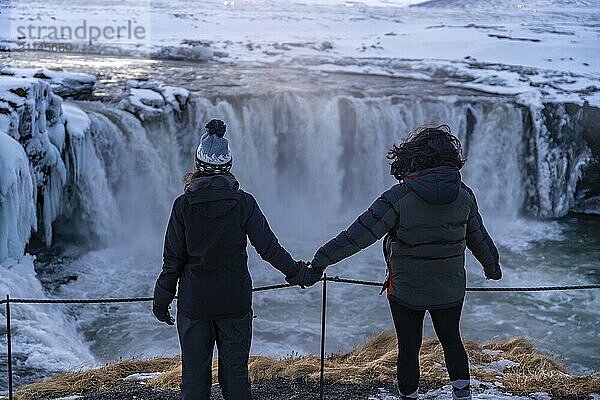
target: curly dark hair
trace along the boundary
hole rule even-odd
[[[430,168],[441,166],[446,166],[455,167],[459,169],[463,166],[466,160],[462,156],[462,152],[460,140],[452,134],[449,126],[444,124],[437,126],[426,126],[420,127],[407,136],[407,138],[399,144],[392,147],[388,152],[387,158],[392,160],[390,173],[399,180],[403,180],[407,173],[414,172]]]

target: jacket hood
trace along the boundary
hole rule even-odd
[[[458,168],[453,167],[441,166],[411,173],[404,177],[404,182],[407,187],[425,201],[430,204],[439,205],[448,204],[456,200],[460,189],[461,179],[461,175]]]
[[[239,184],[234,177],[225,175],[216,175],[194,179],[183,195],[192,206],[196,206],[201,214],[208,217],[217,217],[225,215],[231,211],[238,203],[242,197],[239,188]]]

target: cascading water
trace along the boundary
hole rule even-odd
[[[175,182],[179,181],[181,174],[178,164],[178,150],[169,148],[169,138],[175,139],[174,132],[162,132],[162,138],[158,133],[159,129],[142,126],[141,121],[128,112],[96,103],[83,103],[82,108],[87,111],[91,121],[91,133],[100,162],[100,168],[106,172],[110,190],[98,195],[107,196],[118,206],[111,209],[107,216],[119,240],[136,238],[136,235],[163,224],[171,203],[177,193]]]
[[[449,124],[463,143],[468,162],[464,172],[465,178],[476,190],[484,207],[494,208],[513,218],[522,213],[530,189],[545,199],[572,196],[578,173],[565,170],[551,185],[529,188],[527,180],[527,166],[529,134],[523,123],[527,110],[517,104],[461,102],[455,100],[387,97],[365,98],[284,92],[262,97],[240,97],[212,102],[204,98],[195,98],[190,106],[197,126],[214,114],[229,122],[237,165],[241,165],[237,172],[247,186],[262,192],[277,189],[264,197],[273,199],[276,194],[283,195],[286,202],[300,197],[303,203],[315,203],[324,196],[330,212],[347,207],[349,202],[361,207],[393,182],[385,156],[388,148],[416,127],[425,124]],[[542,203],[535,206],[542,213],[549,215],[565,213],[560,203],[567,200],[555,200],[559,205]],[[191,140],[184,145],[185,158],[190,158],[196,136],[190,135]],[[554,160],[542,161],[539,168],[554,169]],[[569,186],[569,191],[557,190],[556,185]],[[590,153],[584,149],[580,149],[584,157]],[[582,155],[572,153],[572,158],[576,159]]]
[[[503,253],[508,285],[526,278],[530,283],[547,283],[556,271],[550,267],[533,272],[524,263],[541,266],[530,249],[538,240],[560,239],[562,232],[557,223],[523,220],[523,210],[539,215],[563,215],[572,203],[579,175],[591,154],[588,148],[577,143],[563,153],[549,135],[541,114],[503,98],[350,95],[286,90],[260,95],[191,95],[180,109],[163,103],[163,112],[131,112],[128,105],[87,101],[69,102],[63,105],[67,142],[60,151],[66,173],[61,188],[50,188],[69,200],[72,208],[57,219],[42,217],[46,225],[53,222],[63,270],[78,277],[76,281],[60,286],[55,295],[70,297],[92,297],[148,295],[160,268],[161,242],[172,201],[181,190],[181,177],[190,166],[203,124],[213,116],[225,119],[234,158],[234,171],[243,187],[255,194],[284,245],[298,258],[310,258],[317,246],[343,228],[381,192],[394,183],[385,156],[388,148],[417,126],[427,123],[448,123],[463,142],[468,161],[463,173],[464,180],[474,188],[481,208]],[[172,354],[178,351],[174,332],[154,322],[146,305],[71,307],[51,334],[70,339],[49,343],[27,329],[28,323],[43,323],[61,312],[29,308],[27,315],[17,312],[14,324],[17,337],[16,347],[26,366],[53,369],[93,361],[104,361],[135,355]],[[256,325],[253,352],[283,355],[294,349],[301,352],[317,350],[319,293],[291,290],[255,296]],[[538,301],[517,296],[505,301],[512,307],[520,306],[519,314],[495,308],[488,297],[473,299],[467,307],[466,335],[478,339],[490,339],[500,330],[504,336],[523,334],[534,338],[546,350],[565,355],[572,366],[586,369],[598,361],[597,356],[582,354],[546,333],[551,317],[525,333],[518,324],[540,313],[545,315],[544,303],[557,300],[550,295]],[[328,350],[341,350],[380,330],[391,328],[384,301],[365,288],[333,287]],[[583,293],[558,298],[556,305],[565,315],[575,303],[582,317],[577,333],[583,342],[593,338],[598,299]],[[335,268],[334,274],[380,280],[383,269],[379,246],[374,247]],[[26,296],[40,297],[44,294],[30,271],[25,285],[15,275],[15,269],[5,262],[0,270],[5,292],[36,285]],[[281,281],[281,276],[251,253],[251,271],[256,284]],[[468,259],[471,285],[483,281],[473,261]],[[86,246],[63,239],[75,234],[87,237]],[[585,276],[576,271],[564,279],[580,283]],[[557,168],[556,157],[569,162]],[[29,356],[36,348],[44,357]],[[477,320],[488,321],[482,328]]]

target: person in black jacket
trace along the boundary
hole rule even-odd
[[[187,400],[209,400],[212,381],[212,358],[215,341],[218,349],[218,378],[225,400],[244,400],[252,399],[247,367],[251,342],[252,320],[252,283],[247,264],[247,238],[261,257],[283,273],[290,284],[303,285],[321,273],[307,268],[303,261],[296,262],[279,243],[253,196],[239,188],[239,184],[231,173],[232,159],[225,133],[226,127],[222,120],[211,120],[206,126],[206,130],[196,151],[196,169],[186,176],[185,192],[174,201],[165,237],[162,270],[155,285],[153,307],[153,313],[159,321],[172,325],[175,321],[168,312],[178,284],[177,325],[182,354],[182,399]]]
[[[347,229],[321,247],[314,256],[310,266],[318,272],[364,249],[385,236],[384,245],[384,256],[388,267],[387,292],[398,340],[397,383],[403,400],[417,399],[419,378],[419,350],[421,345],[423,321],[426,310],[430,312],[436,333],[443,347],[447,369],[453,385],[453,399],[471,399],[468,358],[460,336],[459,325],[466,284],[465,264],[465,248],[469,248],[483,267],[486,278],[497,280],[502,276],[497,249],[485,228],[472,190],[461,181],[460,170],[464,163],[459,139],[452,135],[447,125],[419,128],[400,144],[390,150],[388,158],[392,160],[391,172],[400,182],[385,192]]]

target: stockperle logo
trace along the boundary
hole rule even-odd
[[[35,14],[31,12],[31,6],[29,1],[13,0],[7,9],[1,10],[2,18],[0,44],[12,50],[78,51],[101,51],[108,47],[140,47],[148,44],[150,40],[150,17],[151,5],[150,1],[138,1],[134,11],[127,8],[117,8],[108,10],[104,13],[91,13],[84,8],[61,8],[51,4],[43,6],[38,4]]]
[[[101,25],[90,24],[87,20],[83,20],[79,25],[48,25],[33,23],[29,23],[25,25],[15,25],[16,40],[23,41],[38,41],[42,40],[51,41],[69,41],[78,40],[85,41],[90,45],[99,41],[141,41],[146,40],[147,36],[146,28],[131,20],[127,20],[121,25]]]

